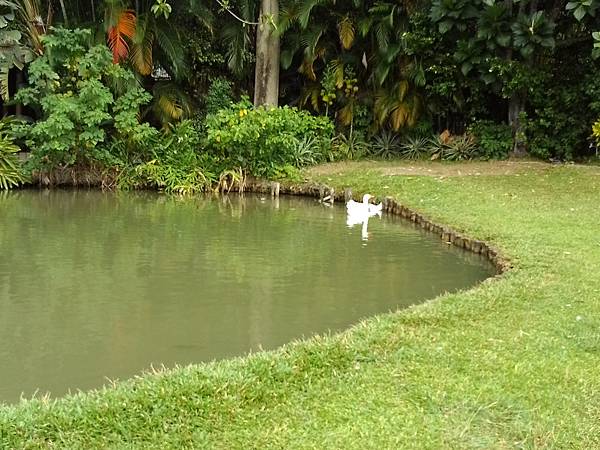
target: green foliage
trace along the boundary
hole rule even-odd
[[[435,135],[427,140],[427,152],[430,156],[431,160],[442,159],[444,153],[445,145],[446,141],[439,135]]]
[[[33,163],[46,167],[101,161],[103,165],[125,167],[163,160],[152,156],[173,123],[191,117],[204,118],[204,113],[190,110],[195,104],[204,107],[212,125],[196,152],[210,154],[219,163],[209,164],[211,173],[241,167],[258,175],[273,176],[284,166],[300,167],[328,159],[359,158],[370,153],[384,158],[400,154],[399,142],[379,130],[402,130],[402,136],[425,137],[448,128],[453,133],[465,133],[465,124],[482,124],[471,131],[478,139],[476,156],[486,159],[503,158],[509,146],[507,128],[497,124],[507,123],[508,102],[517,98],[529,118],[516,136],[526,138],[527,149],[535,156],[571,159],[586,156],[590,128],[600,114],[594,80],[599,69],[589,56],[593,48],[600,50],[598,1],[576,0],[561,3],[475,0],[435,0],[424,2],[307,0],[282,0],[277,31],[282,38],[281,103],[296,104],[333,118],[344,135],[328,141],[333,132],[305,134],[293,125],[273,124],[277,121],[294,122],[282,113],[272,113],[265,126],[248,104],[232,105],[233,93],[249,91],[252,85],[253,28],[240,23],[231,13],[249,22],[258,20],[258,3],[243,0],[220,3],[153,1],[139,3],[134,36],[128,41],[131,66],[137,71],[152,96],[145,92],[126,68],[108,65],[104,46],[92,46],[93,32],[55,29],[43,38],[46,51],[29,69],[30,88],[22,89],[18,99],[34,110],[39,121],[30,127],[20,126],[27,143],[34,151]],[[47,17],[46,5],[38,5],[37,13],[24,21],[1,9],[0,32],[18,31],[21,43],[32,40],[26,25],[48,32],[42,18]],[[73,7],[66,1],[70,24],[90,23],[108,9],[111,17],[133,5],[116,1],[92,3],[97,11]],[[415,139],[405,151],[405,157],[420,157],[423,140]],[[161,68],[171,79],[169,84],[151,79],[152,68]],[[433,153],[441,158],[462,155],[461,150],[450,155],[444,146]],[[165,134],[140,121],[140,111],[154,125],[163,127]],[[215,122],[219,114],[229,114],[229,119]],[[235,116],[248,109],[248,118]]]
[[[10,127],[11,123],[8,119],[4,118],[0,120],[0,190],[6,190],[12,187],[16,187],[22,184],[26,181],[26,177],[21,164],[16,154],[21,150],[14,142],[15,137]]]
[[[512,132],[511,128],[504,124],[497,124],[492,121],[480,121],[472,123],[468,132],[476,138],[478,147],[478,157],[487,160],[497,160],[507,158],[512,148],[513,143]]]
[[[186,28],[184,45],[186,58],[189,62],[190,68],[182,85],[186,92],[200,105],[205,105],[210,86],[215,80],[229,80],[225,57],[225,43],[221,41],[215,33],[210,30],[200,26],[193,17],[185,16],[179,20],[180,26]],[[219,108],[211,112],[216,113]],[[242,87],[238,84],[238,88]]]
[[[400,141],[397,134],[389,130],[385,130],[373,138],[370,147],[370,153],[374,156],[386,159],[393,158],[397,156],[400,150]]]
[[[158,133],[156,129],[151,127],[148,123],[140,123],[139,118],[139,112],[141,107],[149,103],[151,99],[151,95],[139,88],[134,88],[124,93],[115,100],[112,110],[114,117],[114,128],[116,132],[116,139],[126,144],[130,150],[143,146],[155,139]]]
[[[148,160],[129,167],[120,177],[119,182],[120,188],[145,188],[152,187],[169,193],[186,194],[193,194],[208,190],[216,181],[215,173],[216,161],[207,154],[197,152],[201,145],[201,136],[191,121],[186,120],[174,125],[153,139]]]
[[[576,20],[581,21],[587,16],[595,16],[597,11],[600,6],[600,3],[594,0],[571,0],[566,5],[566,10],[571,11],[574,16]]]
[[[155,0],[155,4],[151,7],[151,11],[156,17],[163,16],[167,20],[172,11],[171,5],[165,0]]]
[[[316,144],[315,148],[323,149],[323,142],[328,141],[333,132],[333,126],[327,118],[313,116],[308,113],[289,107],[267,109],[263,107],[249,109],[247,101],[243,101],[207,117],[206,122],[206,149],[217,157],[224,160],[229,167],[242,167],[255,176],[272,177],[279,168],[287,164],[299,164],[299,142],[304,139],[313,138]],[[314,160],[323,160],[323,155],[314,155]]]
[[[414,127],[410,128],[406,131],[406,135],[414,137],[428,137],[432,135],[434,128],[432,123],[429,119],[425,118],[421,118]]]
[[[556,26],[545,14],[544,11],[537,11],[529,16],[523,15],[519,16],[512,26],[515,47],[525,59],[533,56],[535,52],[545,48],[551,48],[555,47],[554,30]]]
[[[471,160],[477,158],[478,152],[477,142],[474,136],[467,134],[448,136],[441,135],[433,137],[429,140],[428,151],[432,160],[461,161]]]
[[[338,78],[340,77],[339,64],[329,63],[322,74],[321,83],[320,99],[326,106],[326,116],[329,107],[333,105],[337,97],[336,91],[337,93]],[[342,68],[342,75],[343,73],[343,65]]]
[[[15,11],[19,7],[14,3],[9,1],[5,1],[0,4],[3,10],[6,7],[10,8],[8,13],[0,14],[0,98],[5,102],[9,100],[9,72],[12,68],[23,69],[26,63],[30,62],[33,58],[33,51],[24,43],[23,35],[16,27],[14,23],[15,17]]]
[[[565,160],[571,160],[589,155],[589,142],[590,126],[600,114],[600,104],[597,99],[600,98],[600,80],[594,72],[600,67],[597,62],[587,57],[572,59],[566,64],[547,74],[530,92],[530,108],[525,123],[524,135],[529,153],[542,159],[557,158]]]
[[[361,158],[367,154],[368,150],[368,144],[361,133],[354,133],[347,135],[343,134],[339,134],[331,140],[331,145],[328,157],[329,161],[352,160],[356,160]]]
[[[403,159],[414,160],[421,159],[425,157],[430,155],[431,144],[429,139],[422,137],[412,137],[408,136],[402,143],[400,147],[400,154]]]
[[[329,142],[315,135],[307,135],[297,140],[293,148],[291,155],[291,164],[288,164],[292,167],[299,168],[317,164],[323,161],[323,156],[326,150],[325,145]]]
[[[287,164],[278,168],[274,176],[274,180],[281,180],[294,183],[300,183],[304,181],[303,172],[298,168],[290,164]]]
[[[228,108],[232,103],[234,98],[233,96],[232,83],[224,78],[218,78],[213,80],[208,90],[205,100],[205,111],[207,115],[215,114],[220,110]]]
[[[468,134],[462,134],[464,135],[452,136],[444,145],[441,157],[443,160],[454,161],[462,161],[474,159],[477,155],[477,143],[474,137]]]
[[[594,137],[597,146],[600,146],[600,119],[597,121],[596,121],[592,127],[592,136]]]
[[[151,106],[153,117],[165,128],[172,124],[191,117],[191,104],[187,94],[174,83],[170,82],[158,82],[153,86],[152,93],[153,100]]]
[[[27,144],[32,149],[34,160],[41,166],[49,168],[59,165],[71,165],[90,162],[92,152],[107,141],[107,135],[114,130],[118,138],[140,144],[153,135],[148,124],[139,125],[139,108],[150,101],[151,97],[136,83],[132,72],[113,64],[111,54],[105,45],[88,46],[90,32],[86,30],[55,29],[53,33],[42,37],[46,52],[31,64],[28,71],[30,86],[19,91],[15,99],[39,111],[40,119],[32,125],[20,127]]]

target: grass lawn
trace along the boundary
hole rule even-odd
[[[469,291],[448,295],[400,312],[372,318],[341,334],[292,344],[274,352],[144,376],[103,391],[81,394],[53,402],[29,401],[15,407],[0,407],[0,447],[129,448],[337,448],[341,449],[390,448],[521,448],[600,449],[600,167],[556,166],[533,163],[500,165],[371,163],[328,165],[309,171],[309,176],[337,187],[393,197],[435,220],[473,237],[491,242],[512,262],[514,269]]]

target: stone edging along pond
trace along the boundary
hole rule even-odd
[[[438,236],[445,243],[483,256],[493,264],[500,275],[512,268],[512,264],[495,248],[483,241],[477,240],[455,231],[450,227],[438,224],[416,211],[402,204],[390,196],[382,199],[374,197],[376,202],[382,201],[384,212],[406,219],[426,231]],[[314,183],[293,184],[269,182],[257,180],[248,180],[245,185],[245,190],[251,192],[275,195],[284,194],[314,197],[322,200],[329,197],[336,201],[346,201],[353,197],[351,190],[347,189],[343,192],[337,192],[332,188],[326,185]]]

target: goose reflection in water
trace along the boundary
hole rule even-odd
[[[356,225],[361,225],[361,237],[363,241],[367,241],[369,237],[368,230],[368,226],[369,218],[375,216],[381,217],[381,211],[370,215],[354,215],[348,214],[346,224],[348,228],[352,228]]]

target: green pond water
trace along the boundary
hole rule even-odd
[[[346,328],[366,317],[406,307],[443,293],[469,287],[495,273],[492,267],[480,257],[455,249],[393,216],[373,217],[368,224],[368,240],[362,240],[360,225],[348,229],[344,205],[328,208],[311,199],[282,197],[278,200],[260,196],[178,199],[151,193],[104,193],[96,191],[19,191],[0,194],[0,402],[13,403],[21,397],[49,393],[53,396],[101,386],[110,380],[127,378],[153,366],[174,366],[242,355],[261,348],[270,350],[295,339]]]

